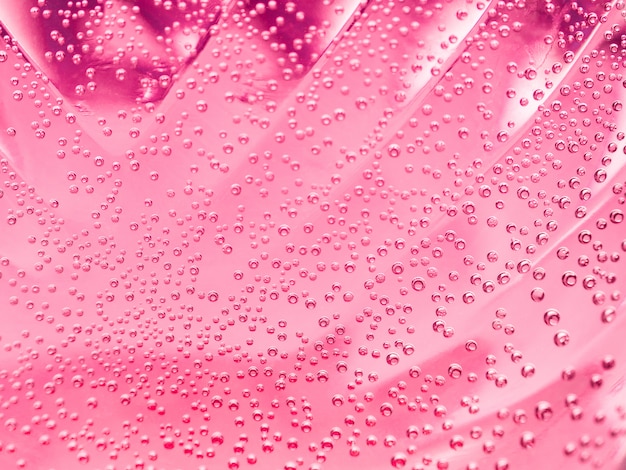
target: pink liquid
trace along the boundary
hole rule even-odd
[[[626,455],[625,326],[623,288],[626,277],[624,215],[624,3],[581,2],[577,4],[386,1],[240,2],[48,2],[3,4],[4,52],[0,51],[1,116],[0,257],[0,469],[385,469],[620,469]]]

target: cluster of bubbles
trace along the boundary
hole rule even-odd
[[[0,55],[1,124],[0,159],[0,297],[3,325],[0,337],[0,467],[10,469],[83,468],[282,468],[286,470],[360,467],[422,469],[615,468],[626,438],[623,330],[625,160],[623,104],[626,45],[624,3],[344,1],[90,0],[38,0],[5,7]]]

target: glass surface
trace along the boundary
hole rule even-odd
[[[0,469],[386,469],[436,470],[620,469],[626,455],[625,183],[626,5],[622,2],[369,0],[255,1],[179,0],[4,0],[0,5],[0,399]]]

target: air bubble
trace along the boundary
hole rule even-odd
[[[412,280],[411,285],[413,290],[416,291],[423,291],[425,288],[425,282],[423,278],[417,277]]]
[[[454,363],[456,364],[451,364],[448,369],[448,374],[451,378],[455,379],[459,379],[461,377],[462,373],[462,367],[458,364]]]
[[[400,360],[398,354],[394,353],[389,353],[391,354],[387,355],[386,360],[387,364],[394,366],[398,364]]]
[[[577,279],[576,273],[572,271],[566,271],[562,276],[562,281],[563,285],[567,287],[571,287],[576,285]]]
[[[560,320],[560,314],[558,310],[554,309],[548,309],[544,314],[544,321],[546,325],[551,326],[557,326]]]
[[[563,347],[568,345],[570,341],[570,337],[569,333],[565,330],[559,330],[554,336],[554,341],[555,345],[559,347]]]

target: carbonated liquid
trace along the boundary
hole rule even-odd
[[[625,5],[622,1],[338,0],[176,0],[30,0],[1,4],[0,91],[0,468],[5,469],[385,469],[494,470],[620,468],[626,455],[625,234]]]

